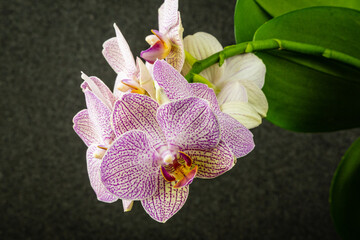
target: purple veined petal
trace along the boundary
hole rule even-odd
[[[123,208],[124,212],[128,212],[131,211],[131,210],[133,206],[133,201],[131,200],[122,200]]]
[[[101,101],[111,109],[113,108],[113,105],[116,100],[116,98],[111,91],[105,84],[105,83],[98,78],[94,76],[88,77],[86,74],[82,73],[82,77],[85,81],[81,86],[83,90],[87,89],[87,88],[93,92]]]
[[[140,130],[145,132],[151,137],[154,142],[154,147],[157,148],[165,144],[166,141],[161,129],[157,122],[156,118],[156,114],[158,107],[158,103],[149,97],[144,95],[139,94],[127,93],[119,100],[115,104],[115,105],[112,117],[112,122],[113,126],[116,136],[119,136],[124,133],[128,131],[135,130]]]
[[[112,131],[110,119],[111,115],[111,110],[92,92],[88,90],[85,90],[84,92],[88,111],[89,117],[91,121],[92,121],[95,127],[95,129],[97,133],[101,138],[104,143],[109,142],[111,142],[115,137],[115,135],[113,131]]]
[[[101,141],[100,138],[95,130],[95,127],[91,120],[90,120],[87,109],[84,109],[79,112],[74,116],[73,121],[73,128],[74,130],[87,146],[89,147],[91,144],[96,143]]]
[[[210,88],[206,85],[201,83],[190,83],[192,84],[187,84],[190,86],[192,95],[195,97],[198,97],[206,100],[209,101],[211,109],[216,113],[220,112],[220,109],[216,95],[213,89]]]
[[[104,156],[101,166],[101,178],[104,185],[110,192],[122,199],[129,200],[142,200],[151,197],[156,191],[158,183],[157,179],[160,172],[157,162],[159,157],[155,149],[154,149],[152,140],[146,133],[139,131],[130,131],[125,133],[115,140]]]
[[[186,80],[178,71],[165,61],[161,60],[157,60],[154,64],[153,71],[153,75],[154,79],[160,87],[164,89],[165,94],[167,95],[170,100],[176,100],[183,99],[187,97],[192,97],[193,95],[191,92],[190,85]]]
[[[92,145],[88,148],[87,153],[87,166],[90,183],[93,189],[97,196],[98,200],[103,202],[110,203],[117,201],[118,198],[107,190],[103,184],[101,180],[100,173],[100,169],[101,161],[103,160],[94,157],[94,153],[98,149],[97,145]]]
[[[193,165],[194,164],[198,166],[198,171],[196,177],[205,179],[214,178],[226,172],[231,169],[234,165],[234,160],[236,160],[234,155],[229,147],[221,140],[218,145],[214,148],[210,150],[184,150],[184,152],[188,154],[193,161]]]
[[[159,222],[164,223],[180,210],[185,203],[189,193],[189,186],[185,186],[181,188],[173,188],[176,182],[167,182],[160,173],[158,180],[158,186],[157,190],[153,196],[149,198],[145,199],[141,201],[142,205],[147,213],[155,220]]]
[[[127,42],[119,29],[115,23],[114,27],[116,34],[116,38],[112,38],[103,43],[103,50],[102,52],[105,58],[116,73],[124,72],[130,75],[134,75],[137,71],[133,55]]]
[[[230,148],[236,157],[237,158],[245,156],[253,150],[255,146],[253,139],[253,135],[250,130],[249,130],[235,119],[225,113],[219,112],[217,116],[219,122],[221,133],[221,138]]]
[[[158,17],[159,31],[163,33],[166,33],[173,27],[178,23],[179,14],[178,9],[178,0],[165,0],[163,4],[161,6],[158,11]]]
[[[210,149],[214,147],[219,143],[220,137],[220,133],[219,124],[213,112],[210,108],[208,102],[199,98],[192,97],[165,104],[159,107],[157,114],[157,120],[165,135],[168,144],[176,146],[181,150],[186,149]]]

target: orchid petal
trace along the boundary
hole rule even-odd
[[[154,79],[160,87],[164,89],[165,94],[167,95],[170,100],[177,100],[192,96],[191,90],[189,84],[181,74],[169,64],[163,60],[159,60],[154,63],[153,69],[153,75]]]
[[[168,144],[176,146],[180,149],[202,149],[204,150],[214,148],[218,143],[220,139],[220,134],[218,121],[209,106],[208,102],[199,98],[192,97],[165,104],[160,106],[157,112],[157,120],[165,135]]]
[[[222,112],[218,112],[217,117],[219,122],[221,133],[221,138],[230,148],[237,158],[242,157],[246,155],[254,149],[255,145],[253,139],[253,134],[244,126],[236,120],[227,114]]]
[[[219,107],[217,98],[215,93],[213,89],[209,88],[207,85],[200,83],[192,83],[187,85],[190,86],[190,87],[192,95],[193,96],[205,99],[206,100],[209,102],[212,109],[215,113],[221,112]]]
[[[158,15],[159,31],[163,33],[167,32],[178,23],[179,14],[178,11],[178,0],[165,0],[163,4],[161,6],[158,11]]]
[[[268,102],[266,97],[262,90],[258,87],[255,83],[247,81],[242,81],[242,83],[245,87],[247,91],[248,99],[249,104],[263,117],[266,117],[268,109]]]
[[[90,120],[92,121],[95,126],[95,130],[99,136],[100,136],[104,143],[111,142],[114,138],[115,136],[113,131],[112,130],[110,122],[111,110],[92,92],[86,89],[84,92],[89,116]]]
[[[116,38],[112,38],[103,43],[103,50],[102,52],[105,58],[116,73],[124,72],[128,74],[128,75],[132,75],[136,74],[137,70],[135,64],[134,58],[131,51],[129,46],[124,37],[119,29],[115,23],[114,26],[115,31],[116,35]]]
[[[214,178],[226,172],[231,169],[234,165],[234,159],[235,161],[234,155],[229,147],[221,140],[218,145],[214,148],[210,150],[184,150],[192,159],[194,164],[198,166],[198,171],[196,177],[206,179],[210,178]]]
[[[160,173],[158,180],[158,186],[157,190],[153,196],[149,198],[145,199],[141,201],[142,205],[147,213],[156,221],[164,223],[180,210],[185,203],[189,193],[189,186],[185,186],[181,188],[173,188],[176,182],[167,182]]]
[[[265,78],[266,68],[262,60],[255,55],[251,53],[246,53],[248,54],[243,54],[235,56],[226,60],[227,65],[223,76],[219,82],[219,85],[218,87],[222,87],[221,85],[227,82],[232,81],[240,81],[238,80],[253,82],[261,89],[264,85]]]
[[[203,32],[199,32],[192,35],[185,36],[184,43],[185,50],[198,60],[205,59],[213,54],[223,50],[223,48],[219,41],[215,37],[210,34]],[[220,68],[218,64],[215,64],[201,72],[200,74],[211,82],[216,84],[223,74],[226,66],[226,61]],[[186,62],[183,69],[183,74],[186,75],[188,70],[192,67]]]
[[[84,89],[85,89],[89,88],[105,105],[109,107],[109,109],[112,109],[113,105],[116,100],[116,98],[111,91],[105,84],[105,83],[98,78],[93,76],[89,77],[85,74],[83,72],[81,76],[84,81],[86,81],[80,86]]]
[[[232,81],[234,82],[229,82],[225,84],[221,91],[218,95],[218,99],[219,105],[221,105],[228,102],[237,101],[248,102],[248,100],[247,89],[238,81]]]
[[[141,60],[141,59],[137,57],[136,61],[138,69],[140,70],[140,76],[139,78],[140,82],[140,86],[145,89],[150,96],[151,98],[156,99],[156,92],[153,79],[146,66]]]
[[[124,212],[128,212],[131,211],[131,210],[133,206],[133,201],[131,200],[122,200],[123,208]]]
[[[101,166],[101,179],[106,188],[112,193],[120,198],[128,200],[141,200],[152,196],[155,192],[157,188],[157,179],[159,174],[159,167],[157,164],[157,153],[153,146],[152,140],[146,133],[139,131],[130,131],[125,133],[115,140],[104,156]]]
[[[246,128],[250,129],[258,126],[261,124],[262,120],[261,116],[258,113],[252,106],[250,103],[238,101],[231,101],[233,102],[228,102],[221,105],[221,111],[229,115],[245,126]]]
[[[90,183],[93,189],[97,196],[98,200],[103,202],[110,203],[117,201],[118,198],[107,190],[103,184],[101,180],[100,171],[100,167],[102,160],[94,157],[94,153],[99,148],[95,145],[91,145],[88,149],[87,152],[87,166]]]
[[[112,122],[113,126],[116,136],[119,136],[124,133],[128,131],[135,130],[140,130],[145,132],[151,137],[154,142],[155,149],[157,148],[165,143],[165,138],[160,127],[157,122],[156,117],[156,113],[159,106],[156,101],[145,95],[128,93],[123,95],[122,99],[116,102],[115,103],[114,109],[112,117]]]
[[[95,127],[89,117],[88,111],[89,110],[85,109],[79,112],[74,116],[73,121],[74,124],[73,127],[74,130],[87,146],[89,147],[91,144],[96,143],[101,141],[100,138],[95,130]]]

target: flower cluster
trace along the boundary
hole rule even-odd
[[[253,85],[262,86],[251,74],[246,75],[245,67],[234,68],[229,60],[226,64],[232,69],[237,69],[238,74],[246,76],[236,79],[236,74],[231,76],[225,71],[223,75],[213,72],[217,77],[204,74],[220,88],[222,83],[225,87],[216,95],[213,89],[202,83],[188,83],[181,73],[189,70],[189,66],[185,63],[185,53],[186,47],[195,56],[191,39],[185,40],[185,49],[183,44],[181,20],[177,0],[166,0],[159,10],[159,30],[152,30],[153,35],[147,37],[146,41],[152,46],[141,53],[140,57],[147,61],[145,65],[139,57],[135,60],[125,39],[116,25],[114,25],[116,36],[103,43],[103,55],[117,75],[113,93],[100,79],[82,74],[83,82],[81,86],[84,93],[87,108],[77,113],[73,120],[75,131],[88,147],[87,154],[87,167],[91,185],[100,201],[109,203],[122,199],[124,211],[130,211],[134,201],[140,201],[146,212],[156,221],[165,222],[181,209],[189,195],[189,186],[195,178],[207,179],[216,177],[231,169],[238,158],[245,156],[254,149],[253,134],[241,123],[242,118],[233,117],[226,113],[224,105],[232,101],[238,104],[237,94],[243,95],[240,102],[248,104],[257,113],[264,116],[267,111],[256,103],[256,97],[262,97]],[[240,92],[228,94],[227,85],[234,82],[240,85]],[[206,49],[206,44],[195,39],[195,43]],[[200,59],[212,53],[207,52],[197,57]],[[252,65],[253,61],[257,57],[253,56],[248,65]],[[263,76],[250,66],[257,75]]]

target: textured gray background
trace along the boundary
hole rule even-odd
[[[1,126],[0,199],[0,239],[163,239],[338,239],[329,215],[328,191],[333,173],[343,154],[360,133],[360,129],[320,134],[293,133],[279,128],[266,121],[253,131],[257,147],[252,153],[240,160],[230,172],[214,180],[197,180],[191,185],[190,196],[181,211],[165,224],[154,222],[137,202],[130,213],[123,213],[121,202],[110,204],[98,202],[89,184],[86,168],[85,155],[86,147],[72,129],[72,117],[86,105],[80,87],[80,70],[99,77],[112,88],[116,76],[101,55],[102,43],[114,35],[112,24],[116,22],[127,39],[135,55],[148,46],[143,39],[149,34],[151,28],[157,28],[157,9],[163,0],[149,1],[96,1],[50,1],[0,0],[0,11],[1,48],[0,55]],[[233,12],[236,0],[179,0],[185,35],[201,31],[212,33],[225,45],[234,43],[233,28]]]

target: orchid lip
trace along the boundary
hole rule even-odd
[[[198,166],[193,164],[192,163],[191,159],[188,155],[183,152],[179,151],[179,156],[184,160],[184,164],[179,163],[178,158],[173,159],[173,155],[169,154],[167,154],[164,156],[173,162],[171,163],[170,163],[163,158],[163,161],[167,164],[165,165],[161,165],[160,167],[160,171],[162,175],[166,181],[171,182],[176,181],[176,184],[172,187],[175,188],[180,188],[189,185],[193,180],[196,175],[198,170]]]
[[[156,30],[151,30],[151,31],[154,35],[153,37],[149,36],[146,39],[147,43],[151,43],[151,47],[146,50],[145,50],[140,53],[140,57],[141,57],[148,62],[152,64],[158,59],[164,59],[167,57],[171,50],[172,46],[172,44],[169,38],[164,34]]]

